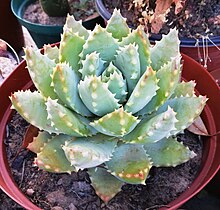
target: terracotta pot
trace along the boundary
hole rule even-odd
[[[36,24],[23,19],[23,15],[26,8],[32,3],[36,1],[37,0],[12,0],[11,3],[11,8],[14,14],[17,18],[20,23],[21,24],[25,27],[26,27],[36,44],[38,48],[42,48],[44,44],[50,44],[55,43],[60,41],[60,36],[63,30],[63,25],[59,25],[53,26],[55,25],[50,25]],[[92,16],[91,17],[91,18],[84,21],[83,22],[84,27],[88,29],[93,29],[97,23],[103,25],[104,23],[103,19],[97,14],[98,15]]]
[[[22,49],[22,48],[24,45],[24,40],[23,35],[22,28],[15,16],[13,14],[10,7],[10,0],[1,0],[0,3],[0,9],[1,7],[0,16],[0,38],[4,40],[10,44],[15,50],[18,54]]]
[[[4,192],[6,192],[9,196],[26,209],[35,210],[39,208],[29,201],[19,189],[14,181],[10,171],[6,155],[6,151],[4,143],[4,139],[7,122],[8,122],[13,111],[10,109],[11,103],[8,97],[13,92],[22,89],[28,89],[33,85],[27,70],[25,61],[24,60],[4,82],[0,88],[1,101],[0,118],[0,181],[0,185]],[[183,67],[183,78],[187,80],[195,80],[197,84],[196,88],[201,95],[207,95],[209,99],[205,108],[202,114],[203,119],[210,134],[213,134],[220,130],[220,122],[219,118],[220,114],[220,99],[220,90],[214,80],[202,66],[187,56],[183,55],[184,64]],[[168,209],[176,209],[186,202],[203,188],[213,177],[218,171],[220,163],[220,136],[213,136],[205,138],[202,166],[197,177],[189,188],[175,200],[169,204],[170,208]]]
[[[211,72],[210,73],[216,81],[219,86],[220,86],[220,68],[217,69]]]
[[[196,39],[184,37],[185,38],[180,38],[181,43],[180,44],[180,51],[185,54],[192,58],[198,62],[202,65],[210,72],[214,71],[218,69],[219,69],[220,63],[220,36],[215,36],[205,39],[201,39],[203,38],[196,40]],[[105,19],[105,21],[109,20],[111,16],[111,14],[104,5],[103,0],[96,0],[96,4],[97,10],[101,16]],[[151,34],[149,38],[152,43],[152,45],[156,41],[161,39],[162,35],[156,34]]]

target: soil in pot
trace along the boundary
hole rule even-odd
[[[70,174],[55,174],[43,171],[34,166],[33,162],[35,155],[26,149],[23,149],[19,152],[28,124],[20,115],[15,112],[13,113],[11,121],[8,123],[6,137],[5,141],[9,163],[11,168],[12,174],[17,184],[24,193],[28,196],[31,201],[44,210],[55,209],[100,210],[98,209],[111,210],[133,210],[156,209],[160,207],[165,206],[187,189],[195,178],[200,168],[202,155],[202,148],[203,146],[202,139],[188,131],[178,136],[178,139],[181,141],[197,154],[197,156],[186,163],[185,163],[174,168],[152,168],[148,179],[147,180],[146,186],[140,185],[131,185],[127,184],[122,187],[122,191],[120,192],[106,205],[100,200],[91,186],[89,177],[86,170]]]
[[[21,206],[11,199],[0,189],[0,210],[22,210],[25,209],[21,207]]]
[[[176,5],[172,4],[170,11],[166,16],[166,20],[159,32],[159,33],[163,33],[167,34],[170,28],[176,27],[179,29],[179,33],[180,37],[186,37],[197,38],[203,36],[220,36],[220,0],[184,0],[185,4],[182,10],[177,14],[175,14],[175,6]],[[134,6],[133,0],[127,0],[123,1],[119,0],[103,0],[105,7],[112,13],[115,7],[120,9],[123,16],[126,17],[129,25],[136,28],[140,23],[138,18],[142,18],[141,12],[145,10],[145,6],[138,11]],[[149,11],[155,11],[155,0],[151,0],[149,6]],[[152,26],[149,22],[146,26],[146,31],[152,32]]]
[[[23,18],[33,23],[41,24],[46,25],[64,25],[66,20],[66,16],[64,17],[51,17],[46,14],[42,9],[38,0],[37,1],[31,4],[26,8]],[[79,19],[85,20],[92,16],[96,13],[95,4],[93,0],[88,0],[83,7],[80,8],[80,0],[70,0],[70,14],[75,16],[76,20],[81,20]]]

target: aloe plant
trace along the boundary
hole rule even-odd
[[[176,135],[190,125],[200,114],[204,107],[207,100],[205,96],[196,96],[194,92],[195,83],[193,81],[187,82],[181,82],[181,55],[179,51],[179,42],[177,30],[173,29],[153,46],[150,45],[147,34],[139,27],[135,30],[130,30],[119,11],[115,10],[105,29],[97,25],[93,31],[86,30],[81,23],[76,21],[73,16],[68,16],[66,22],[59,47],[55,46],[44,46],[44,54],[29,47],[25,48],[25,56],[28,70],[37,90],[32,92],[28,90],[15,92],[10,97],[14,108],[29,122],[40,129],[39,135],[29,144],[28,148],[37,154],[35,161],[39,168],[47,171],[61,173],[87,169],[93,186],[97,193],[103,201],[107,202],[119,191],[124,183],[137,184],[145,184],[152,165],[158,167],[162,166],[166,167],[179,165],[193,158],[196,154],[176,139]]]

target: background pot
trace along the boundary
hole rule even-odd
[[[22,49],[22,48],[24,45],[24,40],[23,35],[22,28],[15,16],[13,14],[11,10],[10,4],[10,0],[1,0],[0,3],[0,38],[4,40],[12,46],[18,54]]]
[[[58,26],[46,25],[32,23],[22,18],[26,7],[37,0],[12,0],[11,3],[11,8],[14,14],[22,25],[27,28],[27,29],[31,35],[37,46],[39,48],[43,47],[44,44],[50,44],[55,43],[60,41],[60,36],[63,30],[63,25]],[[103,19],[99,16],[95,16],[90,19],[83,21],[83,25],[88,29],[92,29],[95,27],[96,23],[103,24]]]
[[[180,51],[185,54],[189,56],[204,66],[210,72],[214,71],[218,69],[219,69],[220,63],[220,58],[219,60],[220,54],[220,36],[217,36],[208,38],[201,39],[203,38],[197,39],[189,38],[183,37],[185,38],[180,38],[181,43],[180,44]],[[104,5],[103,0],[96,0],[96,4],[97,10],[102,17],[106,21],[110,19],[111,15],[111,14]],[[149,36],[151,42],[153,43],[156,41],[161,39],[162,35],[155,34],[151,34],[150,38]]]
[[[31,210],[40,209],[29,201],[19,189],[13,179],[8,164],[4,142],[5,131],[7,123],[8,122],[13,111],[10,109],[11,103],[8,97],[12,92],[22,89],[27,89],[31,87],[32,83],[27,70],[25,61],[24,60],[4,82],[0,88],[1,101],[0,118],[0,183],[1,187],[8,195],[25,208]],[[206,124],[207,128],[210,133],[216,133],[217,130],[220,130],[220,123],[219,119],[220,113],[220,100],[215,100],[220,98],[220,91],[218,86],[208,72],[199,64],[187,56],[183,55],[184,62],[183,69],[183,77],[187,80],[195,80],[197,84],[196,88],[200,94],[205,95],[209,98],[207,105],[202,113],[202,117]],[[219,169],[220,159],[220,136],[213,136],[204,141],[204,147],[202,167],[197,177],[190,187],[175,200],[169,204],[172,207],[168,209],[175,209],[183,204],[202,189],[212,178]]]
[[[14,69],[20,62],[19,56],[18,55],[15,50],[9,43],[4,40],[0,38],[0,73],[0,87],[4,80]]]
[[[7,46],[7,50],[10,54],[11,52],[11,54],[17,63],[18,65],[20,63],[20,59],[15,49],[6,41],[0,38],[0,42],[6,43],[4,44]]]

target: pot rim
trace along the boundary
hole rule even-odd
[[[218,84],[220,85],[220,68],[217,69],[211,72],[210,73]]]
[[[13,57],[16,61],[18,65],[20,63],[20,59],[17,53],[13,47],[7,42],[4,40],[0,38],[0,41],[5,43],[7,45],[8,49],[7,51],[11,52],[9,51],[11,51]]]
[[[11,197],[17,202],[27,209],[36,210],[40,209],[32,203],[20,190],[15,183],[13,179],[6,158],[2,155],[5,155],[5,147],[3,141],[5,133],[5,126],[9,119],[12,112],[10,109],[11,103],[8,97],[10,93],[22,88],[23,89],[29,88],[32,84],[27,70],[25,67],[27,62],[22,61],[16,69],[9,76],[3,83],[0,89],[1,94],[4,99],[3,109],[0,110],[0,117],[2,118],[0,122],[1,129],[0,132],[0,176],[1,176],[0,181],[1,188]],[[216,174],[219,169],[220,157],[217,156],[217,150],[220,151],[220,143],[216,144],[220,138],[219,136],[215,136],[208,138],[209,140],[206,145],[208,148],[206,152],[207,156],[197,178],[194,181],[189,188],[173,201],[167,205],[171,205],[171,209],[175,209],[180,206],[192,197],[202,189],[212,178]],[[207,78],[205,79],[206,87],[202,89],[200,94],[204,94],[204,92],[211,90],[211,86],[213,87],[214,91],[211,92],[220,98],[220,90],[214,80],[206,70],[200,65],[195,61],[187,56],[182,54],[184,62],[185,74],[183,70],[183,77],[189,80],[196,78],[199,78],[199,81],[204,81],[204,74]],[[215,108],[220,106],[220,101],[215,101],[214,99],[210,99],[207,103],[207,107],[205,108],[203,113],[203,117],[208,119],[208,128],[210,133],[216,132],[216,129],[220,131],[220,122],[216,121],[217,116],[210,115],[213,110],[217,113],[218,117],[220,110]],[[192,73],[188,71],[189,75],[187,77],[186,69],[193,66],[194,71]],[[7,184],[8,189],[3,187]],[[200,73],[201,74],[201,78],[197,75]],[[199,85],[199,88],[203,87],[203,85]],[[14,87],[9,87],[10,85],[14,85]],[[210,87],[206,90],[205,88]]]

